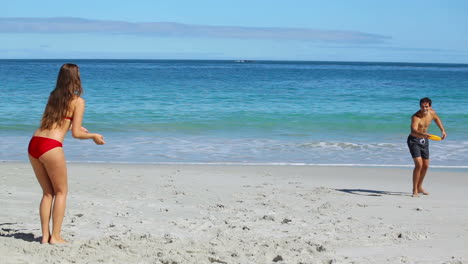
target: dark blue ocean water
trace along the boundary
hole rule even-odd
[[[432,164],[438,166],[468,166],[468,113],[468,65],[456,64],[362,63],[342,62],[289,62],[261,61],[249,63],[238,63],[234,61],[118,60],[0,60],[0,160],[27,160],[26,148],[31,134],[37,127],[50,91],[54,88],[58,70],[63,63],[72,62],[80,66],[85,98],[87,105],[84,124],[90,131],[103,134],[108,142],[103,146],[95,146],[92,141],[79,141],[68,137],[64,143],[68,161],[101,161],[143,163],[260,163],[412,165],[406,145],[406,138],[409,133],[411,115],[419,109],[419,99],[426,96],[433,100],[433,107],[442,119],[449,137],[443,142],[431,142]],[[439,128],[433,123],[429,132],[440,134]]]

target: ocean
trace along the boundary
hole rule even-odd
[[[184,60],[0,60],[0,161],[28,161],[27,146],[31,135],[38,126],[49,94],[54,88],[58,71],[63,63],[72,62],[80,66],[86,109],[83,126],[91,131],[104,134],[107,145],[95,146],[92,140],[84,141],[77,140],[68,135],[63,144],[68,162],[170,163],[275,164],[347,165],[358,166],[412,166],[413,162],[406,146],[406,139],[410,131],[411,115],[419,109],[419,99],[426,96],[432,98],[432,105],[444,123],[448,136],[445,141],[431,141],[431,165],[437,167],[468,168],[468,64],[440,64],[340,62],[258,61],[251,62]],[[438,127],[433,122],[429,132],[440,135]]]

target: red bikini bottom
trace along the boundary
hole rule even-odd
[[[54,148],[63,146],[61,142],[50,138],[43,137],[33,136],[30,141],[28,148],[28,153],[33,157],[37,159],[45,153]]]

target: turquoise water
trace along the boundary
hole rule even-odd
[[[87,106],[84,126],[105,136],[107,145],[97,147],[90,141],[79,141],[68,137],[64,143],[68,161],[101,161],[143,163],[263,163],[393,165],[412,165],[406,145],[406,138],[409,133],[411,115],[419,109],[419,98],[427,96],[433,100],[433,107],[442,119],[448,133],[447,141],[431,142],[432,164],[438,166],[468,166],[468,142],[466,138],[468,126],[468,65],[458,64],[357,63],[346,62],[284,62],[262,61],[250,63],[237,63],[232,61],[110,60],[0,60],[0,127],[1,143],[0,160],[27,160],[26,148],[30,135],[38,126],[48,95],[54,86],[59,67],[66,62],[77,63],[80,67]],[[430,132],[440,134],[437,126],[433,123]]]

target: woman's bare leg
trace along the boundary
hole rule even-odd
[[[53,187],[46,170],[42,163],[39,160],[29,156],[31,164],[35,173],[37,179],[42,189],[43,193],[42,199],[40,203],[39,211],[41,223],[42,235],[41,244],[48,243],[50,238],[50,230],[49,225],[54,194]]]
[[[49,243],[54,244],[65,243],[67,242],[61,238],[61,230],[65,212],[68,189],[67,172],[66,163],[64,153],[62,148],[58,147],[47,152],[39,158],[46,170],[49,178],[52,184],[55,195],[55,198],[52,209],[52,218],[53,222],[52,231]]]

